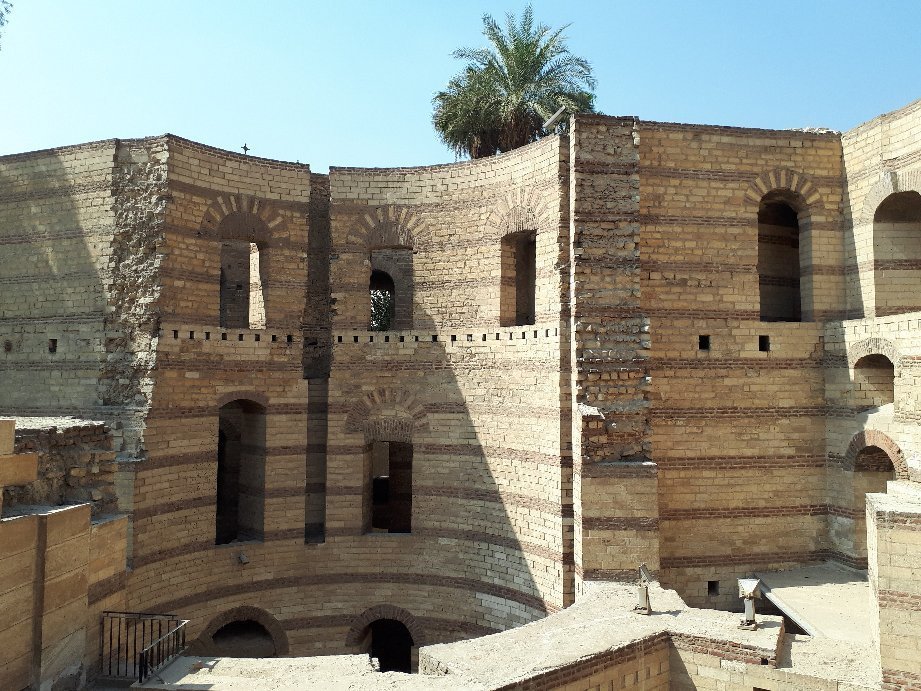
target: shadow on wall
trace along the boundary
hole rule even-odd
[[[84,414],[99,405],[96,380],[85,373],[99,371],[106,300],[102,274],[106,267],[105,229],[111,226],[110,199],[113,143],[106,142],[77,148],[76,161],[55,150],[0,158],[0,314],[0,415],[23,415]],[[82,163],[91,170],[83,177],[74,169]]]
[[[362,400],[352,407],[343,431],[363,449],[360,457],[330,457],[330,466],[341,465],[363,478],[361,542],[377,538],[381,556],[374,579],[407,584],[403,591],[382,601],[375,598],[372,588],[363,604],[399,606],[405,614],[395,622],[412,616],[428,643],[454,640],[527,623],[562,606],[562,508],[559,503],[560,470],[526,434],[515,434],[519,416],[535,415],[548,402],[539,395],[540,366],[522,355],[529,345],[537,349],[549,339],[534,339],[531,325],[528,339],[506,328],[442,336],[447,342],[431,339],[438,332],[431,317],[415,315],[413,332],[366,332],[356,338],[363,342],[334,346],[346,352],[350,349],[366,353],[364,358],[334,361],[331,389],[360,381]],[[400,627],[368,621],[353,652],[390,651],[388,640],[406,643]],[[401,538],[373,537],[378,533],[401,534]],[[391,360],[374,353],[376,349],[397,356]],[[491,347],[476,354],[486,336]],[[519,370],[516,379],[506,376],[511,367]],[[520,375],[528,371],[534,381]],[[527,413],[523,401],[532,402]]]

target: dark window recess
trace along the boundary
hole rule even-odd
[[[799,206],[800,200],[783,191],[772,191],[762,198],[758,213],[758,262],[760,314],[761,321],[800,322],[802,315],[800,237],[801,228],[800,219],[794,206]]]
[[[711,344],[710,335],[699,335],[698,340],[698,350],[710,350]]]
[[[12,351],[13,345],[11,341],[7,339],[4,343],[4,352],[8,353]]]
[[[707,593],[709,597],[714,597],[719,595],[720,591],[719,584],[719,580],[712,580],[707,582]]]
[[[536,234],[533,230],[508,234],[501,241],[500,303],[500,326],[535,324],[536,266]]]
[[[57,339],[48,339],[48,353],[57,353],[57,347],[58,343]]]
[[[217,443],[217,462],[215,523],[215,544],[225,544],[238,540],[262,540],[263,534],[265,489],[265,408],[251,401],[237,400],[222,406],[219,412],[219,429]]]
[[[375,442],[372,446],[371,472],[372,494],[371,526],[373,530],[394,533],[411,533],[412,491],[412,457],[413,449],[411,444],[396,442]]]
[[[759,351],[764,352],[770,352],[770,337],[767,335],[759,335]]]

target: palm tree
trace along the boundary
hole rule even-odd
[[[454,57],[468,62],[464,70],[449,82],[446,89],[433,97],[433,125],[445,144],[458,154],[479,158],[525,145],[551,133],[544,130],[543,123],[562,106],[567,113],[592,112],[595,82],[589,62],[570,54],[562,34],[566,27],[553,31],[545,25],[535,25],[532,8],[528,5],[518,22],[510,12],[506,17],[505,32],[489,14],[483,15],[484,33],[492,47],[475,49],[463,48],[454,52]],[[553,132],[564,132],[568,123],[564,118]]]

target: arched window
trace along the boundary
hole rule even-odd
[[[861,358],[854,364],[854,378],[853,388],[855,404],[862,408],[872,408],[894,403],[894,365],[885,355],[873,354]]]
[[[221,242],[220,299],[220,326],[224,328],[259,329],[265,328],[266,319],[262,286],[262,266],[260,250],[256,243],[232,240]]]
[[[509,234],[502,238],[501,247],[500,309],[499,311],[500,325],[507,326],[535,324],[536,313],[536,231],[523,231]]]
[[[371,318],[370,331],[387,331],[393,327],[397,299],[395,286],[392,277],[386,272],[379,270],[372,270],[369,287],[371,306]]]
[[[801,220],[797,212],[798,200],[793,194],[775,190],[762,198],[758,213],[758,268],[760,295],[760,320],[767,321],[798,322],[802,320],[801,268],[800,246]]]
[[[877,316],[913,311],[921,308],[921,195],[917,192],[909,191],[888,195],[876,210],[873,223],[873,239],[875,300]]]
[[[261,624],[252,620],[232,621],[223,626],[212,635],[212,655],[223,657],[260,658],[277,657],[277,652],[274,640],[268,630]]]
[[[378,619],[370,624],[370,656],[378,660],[380,672],[388,672],[392,671],[410,673],[412,669],[412,650],[414,642],[408,629],[402,622],[392,619]]]
[[[251,401],[237,400],[222,406],[219,415],[218,448],[216,492],[216,513],[215,544],[225,544],[238,540],[262,540],[264,524],[265,451],[265,408]]]

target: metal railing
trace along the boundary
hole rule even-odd
[[[188,622],[173,614],[165,614],[105,611],[102,617],[100,633],[100,676],[121,679],[136,679],[142,683],[164,665],[186,649],[186,626]]]

